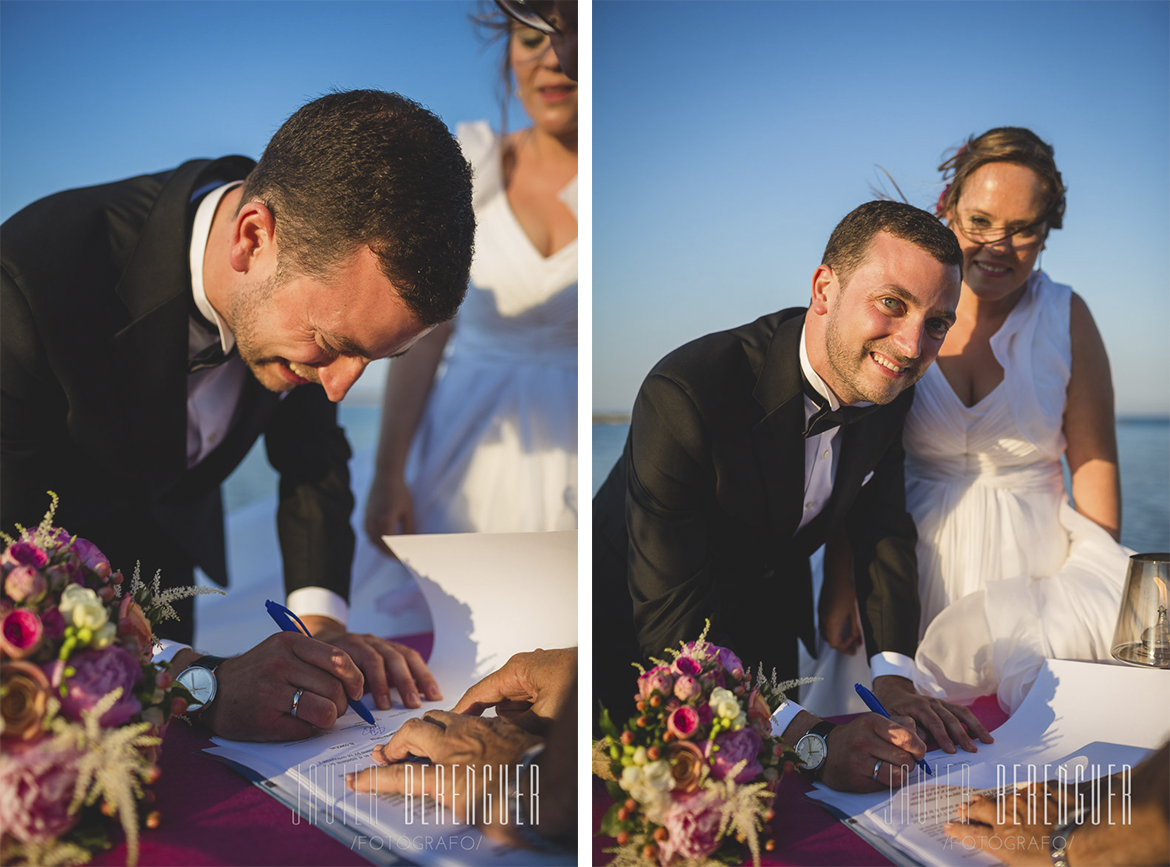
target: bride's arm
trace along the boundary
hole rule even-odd
[[[1121,515],[1120,487],[1114,409],[1114,397],[1108,357],[1102,339],[1085,302],[1075,293],[1071,297],[1070,324],[1072,358],[1064,421],[1064,431],[1067,442],[1066,455],[1072,479],[1072,494],[1076,510],[1101,526],[1116,539],[1120,539]]]
[[[375,545],[383,550],[382,535],[414,532],[414,519],[412,499],[404,477],[405,466],[411,443],[420,422],[444,349],[453,329],[452,323],[448,322],[439,325],[415,344],[408,353],[392,361],[387,375],[374,473],[365,512],[365,531]]]

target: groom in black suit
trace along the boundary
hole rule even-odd
[[[172,171],[50,196],[27,207],[3,224],[0,389],[0,522],[9,533],[16,522],[35,526],[52,490],[62,497],[57,522],[100,546],[115,567],[128,571],[140,560],[147,579],[159,568],[168,587],[191,584],[196,564],[222,586],[227,578],[220,485],[263,433],[270,461],[280,474],[278,520],[288,601],[317,637],[346,652],[306,650],[287,637],[220,664],[214,671],[224,698],[206,708],[205,719],[221,734],[238,737],[297,737],[345,712],[345,692],[361,694],[363,677],[378,706],[389,707],[389,686],[397,686],[408,705],[440,694],[420,657],[405,647],[345,631],[353,541],[347,443],[334,407],[372,359],[401,354],[436,324],[452,318],[465,295],[474,233],[469,167],[443,121],[411,101],[379,90],[329,94],[302,107],[276,133],[258,164],[241,157],[191,161]],[[191,641],[192,605],[185,616],[173,638]],[[185,649],[174,658],[176,673],[198,658]]]
[[[594,500],[594,575],[595,693],[622,719],[631,705],[631,660],[663,655],[664,649],[696,638],[710,617],[710,641],[732,648],[754,672],[757,662],[787,678],[797,676],[796,638],[813,647],[813,607],[808,557],[833,531],[846,531],[854,551],[855,579],[867,652],[873,659],[874,689],[892,714],[925,726],[950,750],[952,737],[974,750],[962,723],[978,736],[987,734],[967,710],[917,695],[905,674],[916,649],[919,614],[914,524],[905,510],[901,434],[914,383],[933,361],[955,316],[962,254],[952,234],[928,213],[901,203],[879,201],[860,206],[837,225],[813,278],[810,308],[782,310],[730,331],[707,335],[672,352],[652,369],[638,395],[624,452]],[[773,726],[792,744],[811,729],[827,739],[828,754],[820,774],[833,788],[866,789],[901,781],[899,766],[925,748],[912,733],[869,714],[827,736],[827,725],[791,702],[774,716]]]

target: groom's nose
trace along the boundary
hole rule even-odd
[[[911,360],[919,358],[922,353],[923,342],[926,337],[926,321],[910,317],[905,317],[899,320],[899,325],[893,336],[893,342],[904,359]]]

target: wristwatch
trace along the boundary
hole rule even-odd
[[[1087,809],[1083,807],[1074,812],[1065,823],[1055,827],[1052,832],[1049,855],[1053,867],[1069,867],[1068,854],[1068,848],[1073,831],[1080,827],[1086,819]]]
[[[822,720],[810,728],[806,734],[798,741],[795,747],[795,751],[801,760],[798,770],[802,773],[813,778],[818,778],[827,758],[827,736],[836,727],[835,723]]]
[[[214,701],[217,691],[216,669],[226,660],[222,657],[205,655],[198,658],[176,677],[176,682],[184,687],[192,695],[192,701],[188,705],[186,714],[200,714]]]

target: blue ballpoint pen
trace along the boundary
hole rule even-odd
[[[890,716],[880,702],[873,694],[873,693],[861,684],[855,684],[855,690],[870,710],[883,716],[890,720]],[[918,766],[922,768],[927,774],[933,775],[933,772],[925,760],[925,759],[917,761]]]
[[[284,606],[266,599],[266,610],[282,631],[291,632],[300,632],[307,636],[312,637],[310,632],[297,615]],[[376,722],[371,712],[359,701],[351,698],[347,698],[350,707],[368,724],[375,726]]]

